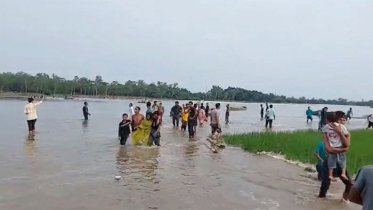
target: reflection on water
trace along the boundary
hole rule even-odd
[[[26,138],[26,140],[24,144],[25,145],[24,149],[25,147],[25,153],[27,157],[32,158],[36,157],[37,155],[37,147],[35,139],[35,134],[31,134],[29,133]]]
[[[120,146],[118,139],[118,123],[122,113],[127,111],[129,101],[112,101],[90,102],[90,111],[96,116],[88,121],[80,119],[82,113],[70,111],[81,107],[81,102],[72,100],[57,102],[46,101],[38,110],[39,117],[36,136],[28,136],[24,121],[23,108],[25,103],[18,101],[0,101],[0,107],[14,107],[1,115],[5,120],[0,121],[1,134],[0,143],[0,166],[2,170],[0,174],[0,192],[8,192],[0,195],[0,209],[220,209],[330,209],[349,209],[340,205],[336,201],[340,196],[341,188],[336,184],[331,187],[332,197],[326,202],[316,198],[320,182],[309,178],[302,169],[284,162],[244,152],[239,148],[229,147],[214,155],[204,144],[210,132],[208,124],[197,128],[197,137],[193,140],[189,140],[187,132],[173,129],[170,117],[165,116],[162,128],[161,147],[145,147],[132,145],[129,138],[127,146]],[[230,124],[222,123],[223,133],[247,132],[264,130],[265,122],[258,117],[260,109],[258,104],[247,104],[248,110],[241,112],[231,112]],[[307,105],[276,105],[276,119],[273,130],[313,128],[317,129],[317,120],[312,124],[306,124],[304,113]],[[365,121],[353,119],[348,124],[349,128],[365,127]],[[362,115],[371,110],[362,107],[354,109],[355,115]],[[171,108],[174,102],[164,102],[166,111]],[[114,175],[122,175],[122,180],[114,181]],[[347,109],[348,107],[334,107],[334,109]],[[144,109],[144,104],[139,104]]]

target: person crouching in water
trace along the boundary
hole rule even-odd
[[[323,131],[324,136],[328,141],[331,147],[336,148],[341,148],[345,147],[342,142],[343,142],[341,138],[350,138],[350,135],[347,129],[344,125],[345,121],[346,121],[346,117],[345,113],[341,111],[336,111],[338,112],[333,112],[328,115],[326,119],[330,122],[324,126]],[[342,170],[341,179],[349,180],[346,174],[346,153],[341,153],[339,154],[328,154],[329,179],[332,181],[336,181],[333,175],[333,170],[337,168],[337,165],[340,165]],[[338,133],[337,130],[341,132],[342,133]]]
[[[152,121],[150,134],[149,138],[149,142],[148,145],[151,146],[154,144],[158,146],[160,146],[160,136],[161,138],[160,131],[160,115],[156,110],[151,116]]]
[[[130,133],[130,127],[131,121],[128,117],[128,114],[124,113],[122,116],[122,120],[119,124],[119,128],[118,135],[120,142],[121,145],[125,145],[127,140]]]

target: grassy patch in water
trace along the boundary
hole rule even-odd
[[[286,157],[287,159],[300,161],[304,163],[311,163],[315,164],[317,161],[314,156],[314,152],[319,141],[322,141],[322,134],[318,132],[309,130],[300,130],[302,131],[288,132],[257,132],[241,134],[224,135],[224,139],[227,144],[239,146],[245,150],[256,152],[263,152],[261,151],[280,153]],[[373,165],[373,132],[370,130],[351,130],[351,145],[347,153],[347,167],[351,174],[355,174],[360,167],[366,165]]]

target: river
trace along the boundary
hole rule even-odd
[[[186,133],[172,129],[170,117],[164,117],[164,124],[162,128],[161,147],[142,147],[129,144],[121,148],[117,136],[118,125],[122,114],[128,110],[129,100],[89,100],[89,108],[92,115],[88,122],[84,122],[81,111],[83,102],[74,100],[46,101],[38,107],[38,120],[36,125],[37,133],[32,141],[27,134],[26,118],[23,113],[24,101],[12,100],[0,100],[0,125],[1,131],[0,146],[0,209],[257,209],[357,209],[353,204],[349,205],[339,202],[342,189],[341,184],[333,184],[328,199],[318,199],[317,195],[320,183],[301,168],[283,161],[242,151],[236,147],[229,147],[215,155],[203,144],[209,132],[208,126],[198,128],[196,140],[189,140]],[[305,124],[305,112],[307,105],[288,105],[275,104],[276,115],[275,130],[291,130],[309,128],[317,128],[317,117],[312,125]],[[259,119],[259,104],[246,104],[248,110],[241,112],[231,112],[230,124],[222,127],[224,133],[246,132],[264,129],[264,122]],[[354,119],[347,125],[350,129],[366,127],[366,120]],[[362,116],[370,113],[371,109],[367,107],[353,107],[355,116]],[[333,110],[347,111],[348,106],[328,106]],[[164,104],[167,114],[173,103],[165,100]],[[116,175],[123,176],[120,181],[113,180]],[[322,105],[314,105],[315,110],[320,109]],[[145,110],[144,104],[140,104],[141,108]]]

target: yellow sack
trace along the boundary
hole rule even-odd
[[[134,144],[139,145],[147,145],[147,144],[149,140],[149,136],[150,134],[152,121],[150,120],[145,119],[140,125],[137,130],[132,133],[131,139]]]

